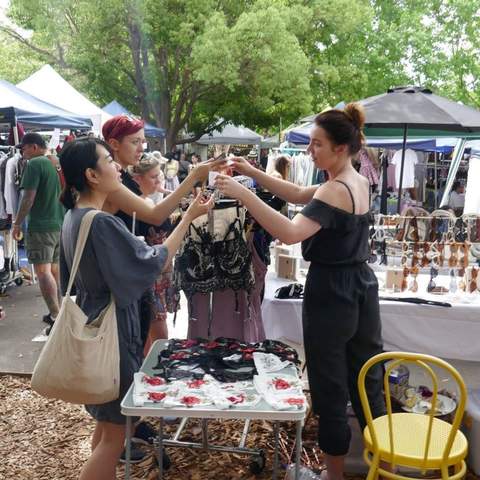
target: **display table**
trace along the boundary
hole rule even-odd
[[[466,293],[438,295],[428,294],[425,289],[429,279],[428,275],[418,275],[419,293],[408,292],[395,294],[380,291],[380,296],[410,297],[415,296],[431,300],[451,303],[451,308],[406,303],[383,300],[380,301],[383,340],[385,349],[391,351],[395,350],[426,353],[444,358],[480,362],[480,292],[473,294]],[[274,294],[277,288],[293,282],[289,280],[277,278],[274,272],[268,272],[265,283],[265,294],[262,306],[262,317],[267,338],[276,339],[284,338],[303,345],[302,320],[302,299],[275,299]],[[437,285],[449,286],[449,278],[436,277],[435,281]],[[376,272],[381,286],[383,282],[384,272]]]
[[[159,465],[159,480],[163,477],[162,457],[164,445],[171,446],[184,446],[188,448],[203,448],[212,450],[251,454],[255,452],[244,447],[250,420],[265,420],[274,422],[275,449],[274,460],[274,478],[277,478],[278,462],[279,430],[278,421],[296,421],[296,466],[300,466],[300,458],[302,446],[302,427],[306,412],[306,407],[299,410],[279,411],[274,410],[263,400],[253,408],[238,408],[222,410],[214,406],[166,408],[154,403],[139,407],[134,405],[133,398],[133,383],[121,403],[121,413],[127,417],[126,440],[126,479],[130,479],[130,441],[132,434],[132,417],[135,416],[160,418],[160,428],[156,445],[156,454]],[[207,419],[246,419],[240,447],[233,448],[208,444]],[[179,433],[175,434],[173,440],[164,440],[163,435],[163,417],[195,418],[202,418],[203,440],[202,444],[196,444],[178,441]],[[166,340],[158,340],[152,346],[140,370],[148,375],[152,375],[159,372],[151,368],[157,364],[159,352],[166,347]],[[297,468],[295,478],[299,478],[299,469]]]
[[[417,277],[419,288],[418,296],[425,299],[451,303],[451,308],[380,300],[380,306],[384,349],[390,351],[405,351],[426,353],[446,359],[460,372],[469,390],[469,398],[474,399],[480,398],[480,307],[480,292],[473,294],[460,293],[456,295],[430,295],[425,291],[429,280],[428,274]],[[303,345],[302,318],[302,299],[280,300],[274,298],[276,289],[293,281],[277,278],[275,273],[268,272],[265,282],[265,295],[262,307],[262,313],[265,331],[268,338],[290,341]],[[355,422],[351,430],[355,432],[347,462],[347,471],[364,473],[363,450],[362,436]],[[480,406],[475,404],[475,400],[469,400],[466,413],[477,422],[465,427],[469,433],[469,441],[474,445],[480,441],[480,423],[478,415]],[[468,464],[476,473],[480,473],[480,451],[471,449]],[[411,292],[393,294],[380,290],[380,296],[416,296]],[[437,285],[449,286],[449,278],[447,276],[434,279]],[[380,286],[384,285],[385,272],[376,271]],[[450,383],[443,383],[442,387],[447,388]]]

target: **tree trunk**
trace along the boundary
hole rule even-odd
[[[157,96],[157,100],[155,103],[154,114],[157,126],[169,131],[171,124],[171,93],[169,87],[168,77],[169,73],[168,64],[168,53],[166,48],[162,47],[159,49],[153,51],[158,75],[158,87],[159,91]]]
[[[129,43],[132,55],[132,59],[134,67],[135,81],[136,86],[140,95],[142,118],[149,118],[149,108],[147,100],[147,91],[143,74],[141,55],[142,49],[141,34],[137,23],[134,18],[134,13],[129,8],[127,20],[127,26],[129,33]]]

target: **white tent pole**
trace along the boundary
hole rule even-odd
[[[400,214],[401,212],[402,194],[402,190],[404,170],[405,155],[406,149],[408,130],[408,126],[406,123],[404,126],[403,138],[402,151],[401,161],[400,174],[398,192],[397,213]]]
[[[448,201],[449,195],[459,167],[460,163],[464,153],[466,142],[467,140],[464,138],[460,138],[457,143],[454,150],[452,160],[449,171],[442,199],[440,203],[440,207],[448,205]]]
[[[14,119],[13,131],[14,141],[15,145],[19,144],[20,140],[19,139],[18,126],[16,116]]]

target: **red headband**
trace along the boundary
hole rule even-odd
[[[124,137],[135,133],[144,128],[144,124],[143,120],[139,120],[129,117],[125,115],[118,115],[113,117],[104,124],[102,128],[102,133],[105,141],[109,141],[111,139],[115,139],[119,141]]]

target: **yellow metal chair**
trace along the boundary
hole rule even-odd
[[[365,445],[364,458],[369,467],[367,480],[376,480],[379,475],[395,480],[409,480],[419,478],[428,471],[440,471],[440,476],[434,477],[446,480],[458,480],[464,477],[466,472],[465,458],[468,450],[467,440],[459,428],[464,412],[467,396],[465,384],[458,371],[445,361],[429,355],[401,352],[386,352],[373,357],[365,363],[360,372],[358,380],[359,393],[367,425],[364,431],[364,439]],[[405,363],[413,363],[427,372],[432,381],[433,389],[432,406],[436,405],[438,390],[438,380],[432,366],[441,367],[449,373],[457,385],[458,391],[457,406],[452,424],[435,417],[433,407],[428,414],[406,413],[392,413],[389,379],[391,370]],[[384,388],[386,397],[387,415],[373,419],[365,388],[365,380],[368,370],[377,362],[390,362],[385,365]],[[397,467],[407,467],[408,477],[395,472]],[[419,473],[417,477],[410,476],[410,469]]]

